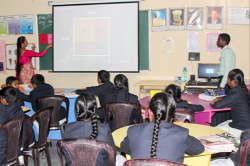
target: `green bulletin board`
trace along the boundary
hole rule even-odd
[[[139,11],[139,69],[142,70],[149,70],[149,35],[148,10],[142,10],[144,11]],[[37,15],[38,33],[38,42],[39,40],[39,34],[52,34],[53,32],[53,23],[52,14],[39,14]],[[53,65],[53,49],[49,49],[44,56],[40,58],[39,63],[40,70],[52,70],[53,68],[52,63]],[[39,52],[43,51],[46,48],[47,44],[40,44],[39,42]]]

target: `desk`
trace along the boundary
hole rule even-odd
[[[175,80],[142,80],[135,84],[137,87],[137,94],[138,98],[141,98],[140,94],[144,94],[145,97],[148,93],[150,93],[149,91],[145,92],[141,92],[142,89],[155,90],[165,90],[167,86],[171,84],[175,84],[179,86],[180,86],[181,89],[184,90],[185,82],[180,83],[176,82],[173,81]]]
[[[212,135],[210,134],[223,133],[227,131],[213,127],[202,125],[188,123],[184,123],[183,122],[182,127],[189,129],[189,135],[193,136]],[[193,156],[185,155],[184,162],[186,164],[192,166],[210,166],[211,154],[214,154],[214,152],[204,152],[201,154]],[[130,126],[128,126],[115,130],[112,134],[112,135],[114,139],[115,146],[120,147],[120,144],[127,135],[127,131],[129,127]],[[147,145],[150,146],[152,145]]]
[[[187,100],[187,101],[193,103],[191,104],[195,104],[202,105],[205,109],[205,110],[201,112],[195,112],[195,119],[197,124],[201,124],[210,125],[211,123],[212,116],[218,111],[228,111],[232,109],[228,107],[228,108],[217,109],[213,108],[210,104],[212,102],[208,101],[202,100],[198,98],[198,95],[194,95],[182,94],[182,99]]]

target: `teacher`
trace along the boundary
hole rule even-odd
[[[52,47],[52,44],[50,44],[40,53],[38,53],[34,52],[36,47],[35,46],[34,44],[32,47],[32,51],[28,50],[26,50],[26,48],[28,45],[27,39],[23,36],[20,36],[17,40],[17,53],[16,72],[16,76],[19,80],[19,83],[22,84],[30,84],[30,81],[32,77],[35,73],[34,74],[34,69],[31,62],[32,57],[40,57],[44,56],[48,49]]]

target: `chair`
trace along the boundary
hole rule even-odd
[[[104,109],[105,121],[107,124],[108,120],[108,112],[110,111],[112,114],[114,118],[115,124],[115,129],[118,129],[122,127],[127,126],[129,125],[129,121],[131,113],[134,108],[137,110],[138,116],[138,123],[140,123],[141,117],[141,106],[137,104],[129,102],[108,102],[110,103],[106,103]]]
[[[81,138],[77,139],[63,139],[58,141],[57,144],[57,149],[59,157],[61,161],[61,165],[63,166],[63,148],[65,148],[68,153],[69,156],[73,166],[91,166],[95,165],[97,158],[99,152],[103,149],[108,153],[109,159],[109,166],[115,166],[115,152],[114,148],[110,145],[108,143],[96,140]]]
[[[37,98],[36,103],[36,110],[39,110],[39,106],[41,102],[44,107],[53,106],[54,108],[52,112],[52,114],[50,118],[50,130],[55,130],[60,129],[60,125],[68,122],[69,104],[69,99],[67,97],[59,95],[53,95],[49,96],[44,96]],[[60,107],[63,101],[64,102],[66,103],[66,119],[59,121],[59,115]]]
[[[182,94],[190,94],[190,95],[203,93],[207,92],[207,89],[203,88],[188,88],[184,90],[183,89]]]
[[[175,112],[175,116],[174,121],[182,121],[183,122],[188,121],[190,123],[196,123],[194,118],[188,113],[183,111],[180,111],[176,110]]]
[[[157,166],[155,165],[160,166],[189,166],[187,165],[182,163],[170,161],[161,159],[151,158],[147,158],[143,159],[131,159],[126,161],[123,166],[142,166],[140,165],[147,166]]]
[[[20,98],[17,97],[17,101],[19,102],[21,106],[25,106],[24,101]]]
[[[23,123],[25,118],[24,114],[23,116],[16,117],[11,119],[0,125],[0,129],[4,129],[6,134],[6,140],[7,144],[6,149],[6,154],[4,166],[11,165],[15,163],[19,166],[20,166],[19,160],[18,159],[19,145],[21,144],[22,140],[22,131],[21,133]]]
[[[241,144],[243,145],[240,146],[239,153],[239,166],[245,166],[248,162],[248,164],[250,163],[248,160],[247,162],[247,158],[249,161],[250,155],[250,139],[248,140]]]
[[[24,146],[22,151],[21,154],[22,155],[24,156],[24,160],[25,166],[28,166],[28,156],[32,157],[34,161],[34,165],[37,166],[41,165],[40,164],[39,157],[39,152],[45,150],[45,151],[47,158],[48,165],[51,166],[51,162],[49,150],[47,143],[47,138],[49,131],[49,123],[53,108],[51,105],[50,107],[46,107],[34,113],[28,120],[26,126],[26,134]],[[32,130],[33,123],[36,119],[37,120],[39,124],[39,131],[38,142],[34,142],[36,143],[31,147],[29,147],[30,138],[33,128]]]

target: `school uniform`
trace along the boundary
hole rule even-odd
[[[26,125],[27,121],[29,118],[30,117],[24,114],[24,113],[19,102],[17,100],[15,103],[8,105],[5,106],[7,111],[8,119],[11,119],[16,117],[25,115],[25,117],[25,121],[24,121],[22,129],[23,133],[22,138],[22,142],[21,147],[25,146],[24,145],[26,133]],[[31,136],[30,139],[30,143],[28,144],[31,144],[35,142],[35,135],[33,129],[32,130]]]
[[[77,121],[67,124],[65,127],[64,137],[67,138],[86,138],[91,135],[93,130],[92,127],[92,122]],[[109,143],[109,144],[115,148],[114,143],[113,137],[112,137],[110,129],[108,125],[109,124],[99,123],[98,126],[98,136],[96,137],[96,141],[97,140]],[[97,159],[96,166],[107,166],[109,165],[108,158],[108,154],[105,150],[101,150],[98,155]],[[64,152],[66,160],[65,166],[72,166],[68,153],[67,153],[65,149]]]
[[[6,139],[6,135],[4,129],[1,129],[0,132],[0,165],[3,165],[5,161],[6,151],[6,143],[7,145]],[[7,113],[5,106],[0,103],[0,124],[2,124],[8,120],[8,116]]]
[[[82,90],[78,89],[74,92],[76,92],[76,94],[89,93],[93,95],[97,95],[99,99],[101,107],[98,108],[98,114],[100,118],[104,118],[103,106],[104,107],[106,103],[106,98],[109,94],[113,94],[115,89],[114,90],[114,86],[112,82],[108,81],[104,83],[97,86],[87,87],[86,90]]]
[[[176,107],[188,107],[193,109],[195,113],[196,112],[204,111],[204,107],[201,105],[190,104],[185,100],[179,100],[181,101],[176,101]]]
[[[125,102],[126,100],[126,92],[122,90],[119,90],[117,94],[116,101],[117,102]],[[133,122],[134,118],[138,124],[138,114],[136,109],[133,109],[131,113],[129,121],[129,125],[130,125],[134,124],[134,120]],[[140,103],[137,96],[133,94],[129,93],[129,102],[130,102],[140,105]],[[110,117],[110,120],[109,125],[112,132],[115,130],[115,125],[114,121],[112,117]],[[111,95],[108,95],[106,99],[106,103],[114,101],[113,100],[113,98],[114,94],[109,94]]]
[[[230,132],[234,132],[234,128],[236,132],[237,133],[231,133],[233,134],[237,137],[239,138],[240,134],[239,131],[241,131],[245,129],[250,128],[250,108],[247,100],[246,95],[241,87],[241,86],[238,85],[230,90],[229,94],[227,96],[223,97],[223,99],[216,102],[212,105],[211,106],[215,108],[222,108],[231,107],[231,111],[230,111],[232,119],[231,121],[229,120],[225,122],[223,122],[224,126],[220,126],[223,124],[219,124],[218,126],[215,126],[219,128],[224,127],[221,129],[223,129]]]
[[[17,88],[15,88],[15,89],[17,93],[17,97],[22,99],[24,101],[30,102],[30,98],[29,95],[27,95],[22,92]]]
[[[32,106],[32,108],[35,112],[37,111],[36,108],[36,102],[37,98],[41,97],[42,96],[54,95],[54,89],[51,85],[44,83],[39,85],[29,93],[31,94],[29,95]],[[61,106],[60,109],[59,116],[59,120],[63,120],[62,119],[66,118],[67,114],[66,116],[66,110],[65,108]],[[39,103],[39,109],[40,109],[44,108],[42,103]]]
[[[198,155],[204,151],[204,147],[199,140],[189,135],[188,129],[176,125],[172,123],[168,123],[162,121],[159,126],[158,141],[157,145],[156,158],[168,160],[182,163],[184,159],[184,154],[186,153],[189,155]],[[153,134],[154,126],[154,122],[146,124],[141,124],[130,127],[127,132],[127,135],[121,143],[121,151],[131,155],[131,158],[151,158],[151,149]]]

